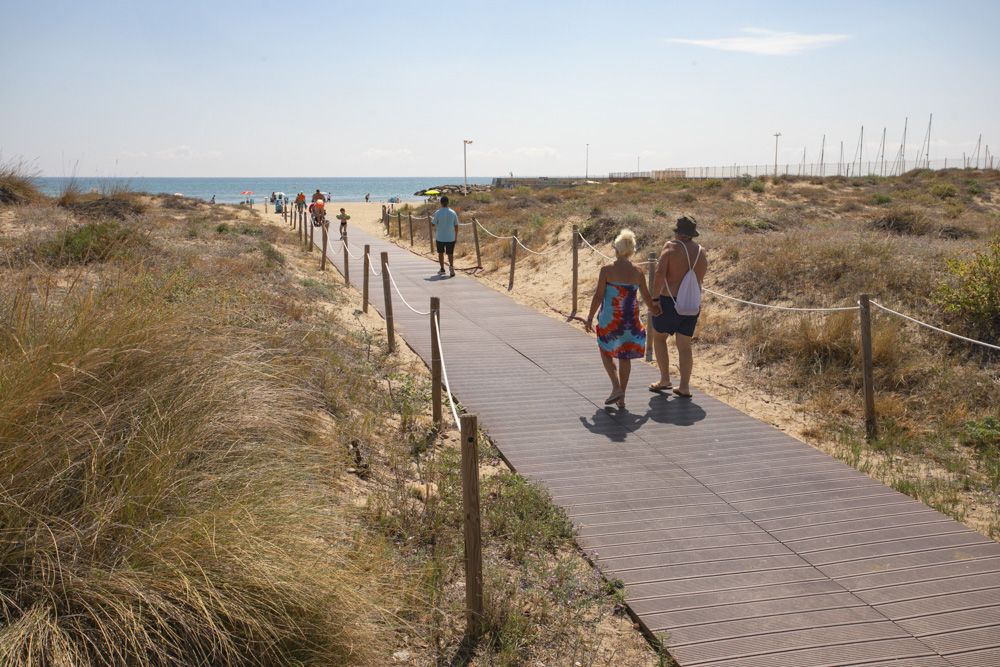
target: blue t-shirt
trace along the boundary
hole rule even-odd
[[[456,228],[458,224],[458,216],[452,209],[445,207],[438,210],[434,215],[432,221],[435,227],[435,240],[441,242],[454,242],[456,239]]]

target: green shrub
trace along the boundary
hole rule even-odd
[[[995,417],[988,417],[978,421],[968,421],[964,426],[960,439],[961,443],[978,451],[995,450],[1000,450],[1000,420]]]
[[[215,229],[217,233],[222,234],[228,233],[231,230],[228,224],[223,222],[217,225]]]
[[[992,343],[1000,342],[1000,237],[995,237],[986,248],[969,260],[952,260],[947,263],[948,277],[935,292],[935,300],[968,335]]]
[[[40,253],[43,260],[52,265],[59,266],[106,261],[116,255],[123,254],[143,241],[136,230],[111,221],[105,221],[76,225],[58,234],[56,238],[41,244]]]
[[[284,255],[271,244],[262,240],[259,246],[268,263],[272,265],[279,265],[283,266],[286,262]]]
[[[984,191],[984,189],[978,182],[969,180],[967,183],[966,192],[971,195],[981,195]]]
[[[766,188],[764,181],[758,179],[753,181],[750,185],[752,191],[759,194],[764,192]]]
[[[951,184],[936,184],[931,189],[931,194],[936,197],[943,200],[956,197],[958,193],[957,188]]]
[[[655,215],[659,217],[665,217],[668,215],[666,211],[660,207],[656,207],[654,210],[654,215]]]
[[[528,552],[553,551],[573,537],[573,528],[564,511],[553,504],[544,490],[513,473],[503,472],[492,477],[487,483],[487,492],[493,494],[495,501],[489,505],[483,520],[487,533],[510,544],[510,559],[520,563]]]
[[[884,205],[888,204],[892,202],[892,198],[888,195],[880,193],[878,193],[873,196],[871,201],[873,205]]]
[[[723,183],[721,179],[707,179],[704,183],[704,187],[707,189],[717,189],[722,187]]]

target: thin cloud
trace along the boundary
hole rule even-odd
[[[753,28],[740,29],[741,36],[707,39],[672,38],[667,40],[676,43],[689,44],[713,49],[761,55],[795,55],[811,50],[827,47],[850,39],[850,35],[840,34],[808,34],[793,32],[783,32]]]
[[[372,147],[365,150],[362,154],[364,158],[378,160],[394,159],[399,160],[410,160],[413,156],[413,152],[409,149],[404,148],[392,149]]]
[[[218,150],[201,150],[195,149],[188,145],[179,145],[155,151],[121,151],[120,157],[128,159],[150,159],[174,161],[186,161],[200,159],[216,159],[222,157],[222,152]]]

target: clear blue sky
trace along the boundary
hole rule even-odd
[[[960,156],[974,145],[978,134],[1000,152],[1000,2],[746,2],[265,2],[258,0],[192,2],[0,0],[0,148],[5,159],[23,155],[47,175],[120,176],[449,175],[462,173],[462,138],[470,138],[469,175],[583,173],[586,143],[590,143],[590,173],[634,169],[639,155],[642,168],[772,161],[775,131],[782,131],[780,160],[799,161],[804,145],[813,159],[825,132],[829,156],[843,139],[846,152],[853,153],[860,125],[865,124],[868,154],[875,152],[883,125],[889,128],[889,145],[898,146],[905,115],[911,118],[911,155],[922,138],[929,113],[935,113],[931,158]]]

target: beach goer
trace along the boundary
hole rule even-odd
[[[447,253],[450,272],[450,276],[455,276],[454,263],[454,250],[457,239],[457,228],[459,221],[457,213],[448,206],[449,200],[447,196],[443,196],[440,201],[440,208],[435,213],[432,219],[432,223],[435,229],[435,238],[440,268],[438,275],[445,275],[444,260],[444,254]]]
[[[662,313],[653,317],[653,347],[660,376],[659,381],[648,386],[650,390],[657,393],[672,390],[674,394],[686,398],[691,397],[689,384],[693,367],[692,340],[700,312],[701,286],[709,264],[707,256],[703,248],[693,240],[698,234],[695,220],[688,216],[678,217],[674,230],[674,239],[665,244],[658,261],[653,283],[653,293],[658,296]],[[671,384],[667,338],[674,334],[679,359],[680,383],[675,389]],[[692,305],[681,301],[697,300],[698,309],[693,313],[685,311]]]
[[[631,230],[623,229],[613,242],[616,257],[614,262],[601,268],[585,327],[588,332],[594,331],[594,318],[600,308],[596,330],[601,359],[612,385],[612,392],[605,401],[605,405],[615,404],[620,410],[625,408],[625,395],[630,375],[632,359],[642,358],[645,354],[646,334],[639,313],[639,296],[655,315],[660,312],[659,306],[652,298],[643,272],[630,261],[636,247],[635,235]],[[616,369],[615,360],[619,363]]]
[[[365,202],[368,203],[369,203],[370,199],[370,193],[366,193],[365,198]]]
[[[340,222],[340,234],[342,239],[346,236],[347,232],[347,222],[350,218],[350,216],[346,214],[345,208],[340,208],[340,212],[337,218]]]
[[[301,212],[305,207],[306,200],[304,192],[300,192],[296,195],[295,202],[297,211]],[[286,198],[286,204],[287,202],[287,196]]]
[[[216,195],[213,194],[213,195],[211,199],[210,204],[214,205],[216,202]]]

